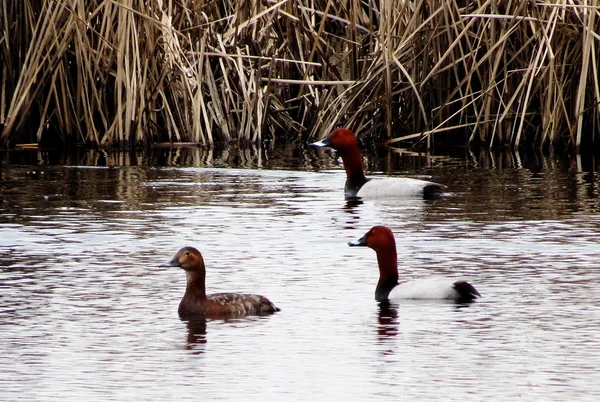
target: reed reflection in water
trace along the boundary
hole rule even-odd
[[[597,177],[591,163],[519,154],[426,158],[391,153],[385,158],[365,157],[371,172],[426,177],[449,186],[451,194],[436,201],[412,200],[346,203],[343,198],[344,174],[335,155],[298,148],[273,156],[274,151],[262,150],[260,170],[256,154],[234,160],[217,151],[208,160],[204,149],[159,150],[163,156],[139,155],[125,163],[111,153],[70,156],[31,156],[33,164],[22,163],[14,153],[4,159],[0,172],[0,339],[5,349],[0,358],[0,392],[3,400],[166,400],[294,399],[353,400],[426,398],[452,400],[598,400],[600,342],[596,334],[600,302]],[[393,229],[398,245],[401,281],[438,273],[471,280],[484,297],[470,305],[425,301],[379,306],[373,299],[377,275],[376,256],[370,249],[351,249],[345,244],[378,223]],[[283,310],[272,316],[224,320],[179,320],[176,309],[185,287],[185,275],[178,269],[157,268],[185,244],[200,248],[206,260],[208,292],[235,291],[264,294]],[[94,161],[104,166],[84,166],[83,161]]]

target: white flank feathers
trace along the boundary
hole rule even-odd
[[[430,277],[399,284],[392,289],[388,297],[390,300],[407,299],[455,299],[459,297],[458,293],[454,288],[454,281],[448,278]]]
[[[391,197],[422,197],[425,185],[438,185],[432,182],[410,178],[382,178],[380,179],[372,179],[365,183],[356,195],[361,198],[368,199]]]

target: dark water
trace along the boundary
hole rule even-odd
[[[600,269],[598,176],[593,159],[570,159],[534,154],[474,154],[468,152],[431,158],[393,153],[367,159],[372,174],[407,175],[426,178],[448,185],[449,195],[439,200],[390,200],[351,205],[343,200],[344,175],[336,158],[300,147],[276,147],[271,150],[159,150],[147,155],[92,151],[68,155],[30,151],[3,153],[0,173],[0,400],[341,400],[547,400],[598,400],[600,396]],[[386,224],[397,236],[401,280],[436,274],[469,279],[485,297],[468,306],[432,301],[407,302],[382,310],[373,299],[377,273],[374,251],[346,246],[376,224]],[[211,292],[232,291],[259,293],[271,298],[283,311],[271,316],[189,322],[179,320],[176,310],[186,282],[183,271],[159,267],[185,244],[201,249],[207,265],[207,287]]]

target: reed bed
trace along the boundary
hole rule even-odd
[[[341,125],[389,143],[446,144],[454,145],[477,144],[490,148],[501,145],[569,145],[578,148],[594,144],[600,116],[600,76],[598,70],[600,27],[600,0],[524,1],[482,1],[266,0],[121,0],[0,0],[0,140],[5,147],[24,142],[87,144],[93,146],[127,146],[173,142],[188,142],[203,145],[231,141],[259,143],[265,140],[314,139]]]

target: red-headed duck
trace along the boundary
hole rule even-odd
[[[351,246],[366,246],[376,251],[380,274],[375,293],[375,300],[382,302],[400,299],[448,299],[463,302],[471,301],[482,295],[469,283],[465,281],[454,281],[437,277],[420,279],[404,283],[398,283],[397,253],[395,240],[392,231],[384,226],[373,226],[361,239],[347,243]]]
[[[168,266],[181,267],[187,274],[187,284],[185,293],[179,305],[178,311],[180,316],[198,315],[211,316],[231,316],[256,315],[279,311],[275,305],[263,296],[250,294],[218,293],[207,296],[205,290],[205,267],[202,255],[195,247],[185,247],[180,249],[170,262]]]
[[[437,183],[411,178],[388,178],[372,180],[365,177],[362,160],[356,137],[352,131],[340,127],[322,140],[311,144],[313,146],[325,148],[331,148],[337,151],[342,159],[346,174],[345,195],[346,199],[367,199],[393,197],[412,197],[419,196],[430,198],[440,194],[445,186]]]

